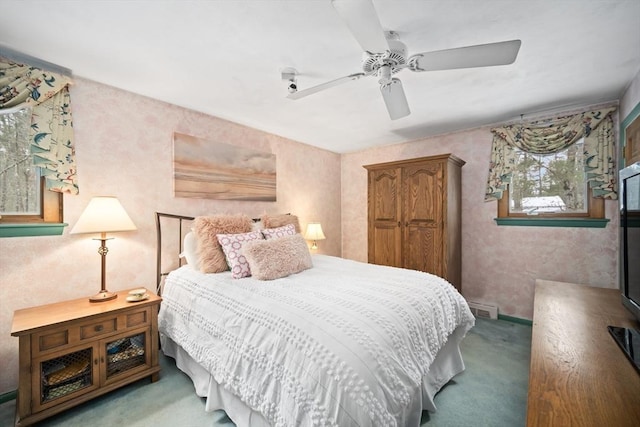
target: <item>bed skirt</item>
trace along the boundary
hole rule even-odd
[[[175,359],[178,368],[191,378],[197,395],[206,399],[205,410],[209,412],[221,409],[225,411],[228,417],[239,427],[269,427],[269,424],[261,414],[253,410],[246,405],[237,397],[219,385],[208,371],[192,359],[186,351],[161,332],[160,337],[161,347],[164,354]],[[464,325],[456,329],[436,356],[427,374],[423,379],[422,394],[422,410],[436,412],[434,397],[439,390],[456,375],[464,370],[464,366],[459,345],[465,334]]]

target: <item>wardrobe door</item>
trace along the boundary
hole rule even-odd
[[[369,223],[368,234],[368,259],[370,263],[399,267],[402,266],[401,221],[401,168],[391,168],[380,170],[370,170],[368,176],[368,210],[368,219]]]
[[[433,161],[415,165],[408,165],[404,167],[403,174],[403,240],[404,263],[403,267],[435,274],[441,276],[445,275],[445,262],[443,258],[443,198],[445,193],[444,188],[444,164],[440,161]]]

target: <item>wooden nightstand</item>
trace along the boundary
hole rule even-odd
[[[16,425],[23,426],[31,424],[122,386],[149,376],[154,383],[159,376],[157,315],[161,298],[149,292],[149,299],[137,302],[127,302],[128,291],[121,291],[116,299],[104,302],[92,303],[86,298],[18,310],[14,312],[11,335],[19,337],[19,384],[16,408],[17,414]]]

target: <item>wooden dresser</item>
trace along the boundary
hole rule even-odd
[[[635,426],[640,426],[640,375],[608,332],[607,325],[640,328],[631,315],[622,305],[619,290],[598,288],[568,283],[538,280],[536,281],[527,416],[527,426]]]

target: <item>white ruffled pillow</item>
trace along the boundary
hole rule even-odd
[[[233,278],[237,279],[253,275],[250,269],[250,266],[242,252],[243,247],[250,242],[256,240],[262,240],[263,237],[260,231],[250,231],[252,232],[237,234],[217,234],[217,238],[224,253],[228,264],[231,270]]]
[[[197,246],[198,242],[194,232],[190,232],[185,235],[183,243],[183,252],[179,255],[187,260],[187,264],[196,270],[200,271],[199,259],[197,250]]]
[[[243,248],[243,254],[249,265],[253,277],[259,280],[271,280],[287,276],[310,268],[313,266],[310,253],[306,242],[301,234],[297,233],[291,236],[285,236],[280,238],[265,240],[255,240],[246,243]]]
[[[253,219],[251,231],[259,231],[265,229],[263,221],[260,219]]]

